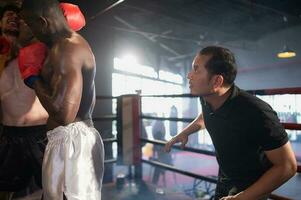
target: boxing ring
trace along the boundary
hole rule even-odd
[[[142,127],[142,120],[155,120],[181,122],[189,123],[195,119],[193,118],[159,117],[144,115],[141,106],[141,102],[146,98],[197,98],[199,97],[188,94],[178,95],[138,95],[124,95],[116,97],[104,96],[97,96],[97,100],[117,100],[117,105],[116,114],[115,114],[92,118],[95,122],[100,121],[115,121],[117,124],[117,132],[116,137],[103,137],[103,139],[105,146],[110,145],[115,142],[117,143],[117,158],[109,157],[111,158],[106,158],[105,162],[106,168],[112,167],[114,163],[129,166],[129,177],[133,177],[135,179],[142,179],[143,169],[142,163],[144,164],[170,171],[174,173],[181,174],[193,178],[194,182],[191,191],[197,190],[199,184],[205,184],[206,193],[208,193],[211,197],[214,193],[214,186],[217,182],[217,177],[211,176],[207,176],[180,169],[175,166],[168,165],[157,161],[143,158],[142,153],[142,147],[147,143],[163,147],[166,142],[159,140],[143,138],[141,137]],[[301,88],[284,88],[280,89],[254,90],[247,91],[254,95],[270,95],[293,94],[301,94]],[[175,149],[214,157],[216,152],[203,149],[199,149],[191,147],[186,147],[183,149],[178,145],[174,145],[171,149]],[[295,123],[282,123],[285,129],[290,130],[301,130],[301,124]],[[290,198],[274,194],[270,194],[270,199],[279,200],[285,200]],[[301,173],[301,166],[298,162],[298,173]],[[299,162],[301,158],[298,158]]]

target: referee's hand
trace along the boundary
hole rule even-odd
[[[180,142],[181,144],[181,148],[184,148],[188,141],[188,136],[185,134],[181,133],[179,134],[171,139],[171,140],[168,141],[165,146],[164,149],[165,152],[170,152],[171,147],[176,143]]]

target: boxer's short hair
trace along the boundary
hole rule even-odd
[[[2,19],[6,11],[12,11],[16,13],[19,13],[20,12],[20,8],[17,6],[12,4],[8,4],[6,5],[0,9],[0,18]]]

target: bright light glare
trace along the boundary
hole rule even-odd
[[[128,55],[128,56],[123,57],[123,59],[117,58],[115,56],[114,61],[114,68],[118,70],[132,73],[149,77],[153,78],[157,78],[158,76],[157,72],[151,67],[145,66],[138,63],[136,58],[133,56]]]
[[[138,65],[137,64],[137,58],[135,56],[131,55],[127,55],[122,58],[122,59],[125,65],[130,66]]]
[[[172,73],[170,72],[165,72],[167,71],[160,70],[159,73],[159,79],[168,81],[181,84],[183,83],[183,79],[181,75]]]

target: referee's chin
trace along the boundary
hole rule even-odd
[[[203,96],[201,94],[203,93],[200,91],[192,90],[194,89],[190,88],[190,94],[192,95],[199,96]]]
[[[192,86],[189,86],[191,96],[192,95],[198,95],[198,91],[197,93],[195,90],[194,91]]]
[[[190,90],[190,94],[193,95],[198,95],[200,94],[192,90]]]

